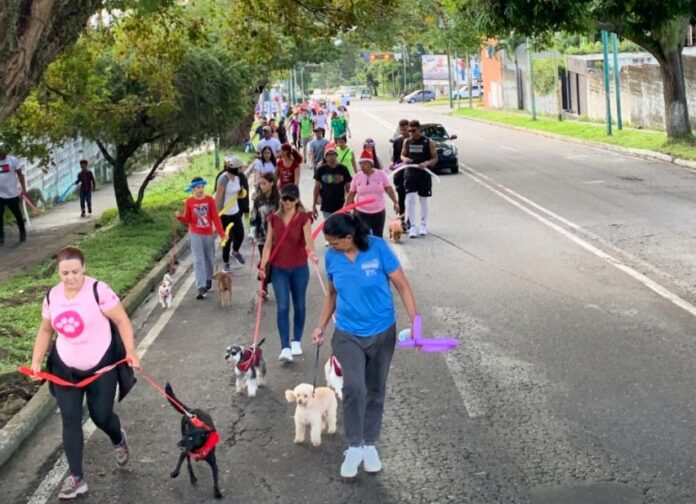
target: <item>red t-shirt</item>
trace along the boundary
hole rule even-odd
[[[271,262],[271,266],[287,269],[297,268],[307,263],[306,243],[303,228],[306,223],[312,221],[311,213],[299,212],[293,216],[290,222],[290,227],[285,238],[280,244],[280,248],[276,254],[275,249],[285,233],[286,226],[281,217],[274,213],[269,216],[268,221],[269,226],[273,228],[273,238],[274,242],[272,252],[275,256]]]
[[[301,157],[295,158],[291,166],[287,166],[285,161],[282,159],[277,159],[277,176],[281,190],[285,186],[289,184],[294,184],[295,171],[298,169],[302,161]]]
[[[205,235],[212,235],[216,230],[221,239],[224,237],[224,232],[215,201],[211,196],[207,195],[202,198],[190,197],[185,201],[185,214],[178,219],[183,223],[188,224],[190,233]]]

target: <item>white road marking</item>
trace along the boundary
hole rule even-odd
[[[412,265],[405,249],[402,244],[391,244],[391,248],[394,252],[398,259],[401,265],[404,270],[412,270]],[[401,238],[407,237],[406,232]]]
[[[586,250],[630,276],[657,294],[696,317],[696,307],[676,294],[614,257],[541,215],[523,205],[482,179],[492,180],[463,163],[462,166],[468,170],[465,174],[487,189],[540,222],[567,238]],[[549,215],[557,215],[530,200],[519,195],[521,200]],[[574,229],[581,229],[578,225],[559,216],[556,218]],[[507,190],[512,194],[518,194],[511,190]]]
[[[511,152],[520,152],[516,149],[505,145],[503,145],[498,146],[502,149],[507,150]]]
[[[583,183],[589,185],[592,184],[603,184],[607,182],[604,180],[593,180],[591,181],[587,181]]]
[[[369,117],[374,121],[380,124],[388,129],[394,133],[395,133],[398,127],[398,122],[393,124],[388,122],[376,115],[366,111],[361,110],[360,113],[362,113]]]
[[[456,354],[452,352],[446,352],[445,359],[448,368],[462,400],[469,418],[478,418],[486,416],[486,412],[477,395],[471,388],[466,378],[468,370],[466,369],[461,361],[457,359]]]
[[[196,278],[191,273],[188,279],[184,281],[174,298],[170,308],[162,313],[160,317],[140,343],[137,348],[137,352],[142,359],[150,347],[170,320]],[[63,453],[59,458],[49,472],[29,499],[27,504],[45,504],[49,499],[68,471],[67,459]],[[84,441],[86,443],[97,428],[89,418],[83,427]]]

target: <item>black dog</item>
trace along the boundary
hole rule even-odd
[[[174,394],[171,386],[168,382],[165,387],[165,391],[171,399],[167,399],[177,411],[183,415],[181,421],[181,429],[182,439],[177,443],[182,451],[176,466],[169,476],[177,478],[184,460],[186,458],[191,484],[196,484],[197,480],[191,462],[192,457],[197,461],[204,460],[210,465],[213,474],[214,490],[214,495],[217,500],[223,497],[218,484],[219,472],[215,452],[215,446],[219,440],[219,436],[216,431],[211,416],[205,411],[198,409],[190,409],[178,400]]]

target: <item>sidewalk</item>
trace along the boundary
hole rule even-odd
[[[52,208],[50,212],[37,217],[30,216],[31,225],[28,229],[26,242],[19,244],[17,225],[11,224],[5,228],[6,239],[5,246],[0,249],[2,260],[0,267],[0,282],[35,266],[54,256],[58,250],[77,241],[82,237],[95,231],[100,217],[105,210],[112,208],[116,205],[113,187],[110,183],[101,188],[92,195],[93,213],[84,218],[80,217],[79,201],[70,201]],[[194,150],[187,151],[169,159],[158,173],[155,182],[185,167],[193,156],[206,151],[210,148],[207,144]],[[150,169],[132,173],[128,178],[131,191],[135,196],[140,185]]]

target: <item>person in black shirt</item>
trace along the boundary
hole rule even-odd
[[[397,164],[401,163],[401,157],[404,140],[410,137],[408,129],[409,127],[409,122],[406,118],[399,121],[399,132],[401,136],[393,140],[393,149],[390,169],[392,169]],[[398,197],[399,213],[405,233],[408,230],[406,218],[406,211],[405,202],[406,194],[404,184],[404,179],[405,171],[399,171],[394,177],[394,183]]]
[[[410,137],[403,142],[401,160],[406,163],[419,166],[407,169],[404,179],[404,184],[406,195],[406,209],[408,218],[410,222],[409,239],[427,235],[428,198],[432,196],[432,182],[431,175],[424,169],[433,167],[437,164],[438,158],[435,142],[422,135],[419,120],[410,120],[409,128]],[[416,200],[420,200],[420,226],[416,227]]]
[[[96,190],[96,182],[92,171],[88,169],[88,161],[84,159],[80,161],[81,171],[78,173],[75,185],[79,185],[79,189],[81,213],[81,217],[85,217],[85,206],[87,206],[89,214],[92,214],[92,199],[91,197],[92,191]]]
[[[328,218],[329,215],[343,207],[345,203],[345,197],[348,192],[352,178],[347,167],[339,163],[335,144],[332,143],[327,145],[324,154],[326,162],[318,167],[315,173],[315,184],[313,198],[313,214],[316,220],[318,213],[316,207],[321,196],[321,211],[324,218]]]

